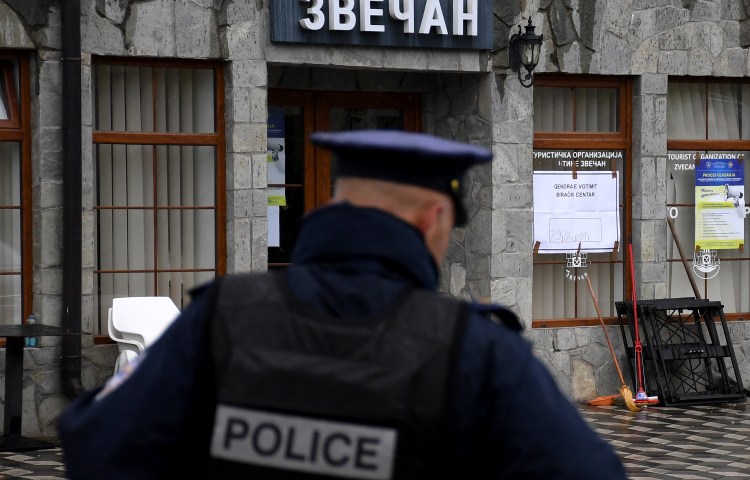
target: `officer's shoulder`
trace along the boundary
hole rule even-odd
[[[473,301],[468,302],[470,310],[479,316],[492,320],[515,332],[521,332],[523,327],[517,315],[509,309],[499,304]]]

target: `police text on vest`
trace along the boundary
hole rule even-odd
[[[258,410],[219,405],[217,409],[212,440],[211,453],[213,457],[269,467],[335,476],[382,480],[391,479],[397,435],[393,429],[314,419],[299,416],[271,413]]]

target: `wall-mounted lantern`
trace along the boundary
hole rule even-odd
[[[512,71],[517,72],[519,80],[524,87],[531,87],[533,84],[533,70],[536,66],[539,60],[540,52],[543,39],[543,35],[537,35],[534,33],[535,29],[530,18],[523,34],[521,31],[521,25],[518,26],[518,33],[512,35],[509,41],[508,53],[509,55],[509,65]],[[527,72],[523,77],[521,73],[521,65],[525,68]]]

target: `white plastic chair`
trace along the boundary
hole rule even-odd
[[[115,363],[114,372],[115,374],[121,370],[124,366],[135,358],[142,350],[142,345],[134,340],[125,339],[123,333],[116,330],[112,322],[113,309],[110,307],[108,311],[108,332],[110,337],[117,343],[119,352],[118,356]]]
[[[119,354],[115,366],[115,373],[155,342],[168,327],[179,315],[180,311],[169,297],[125,297],[113,299],[113,306],[109,309],[108,322],[108,334],[118,344]]]

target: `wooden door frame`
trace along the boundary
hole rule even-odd
[[[620,249],[623,259],[611,263],[623,263],[625,298],[631,298],[631,282],[628,282],[630,267],[630,262],[626,253],[627,243],[632,232],[632,153],[632,104],[633,94],[631,77],[565,75],[561,73],[535,76],[535,86],[546,87],[581,88],[617,88],[619,107],[618,117],[619,129],[615,132],[594,133],[588,132],[534,132],[533,141],[533,150],[553,149],[558,150],[610,150],[622,150],[625,156],[623,163],[623,217],[624,229]],[[598,318],[566,318],[564,319],[532,319],[532,328],[539,328],[599,325]],[[615,325],[617,319],[613,317],[606,317],[604,322]]]
[[[316,131],[330,131],[330,110],[334,108],[395,108],[402,109],[404,113],[404,131],[422,131],[421,97],[420,93],[346,91],[325,91],[270,88],[268,94],[268,106],[288,107],[295,106],[303,108],[305,144],[304,149],[304,209],[306,213],[330,200],[331,184],[330,168],[331,158],[329,150],[315,148],[309,140],[310,135]]]

